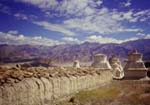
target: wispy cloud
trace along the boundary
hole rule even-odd
[[[11,14],[11,9],[7,6],[3,4],[0,3],[0,12],[5,13],[9,15]]]
[[[72,37],[63,37],[62,40],[64,43],[74,44],[78,43],[78,44],[82,42],[82,41],[79,40],[79,39]]]
[[[115,9],[110,9],[104,6],[102,6],[103,4],[103,0],[64,0],[60,1],[56,0],[19,0],[17,1],[22,2],[30,4],[35,6],[39,8],[44,12],[47,17],[49,16],[52,18],[53,16],[60,17],[68,17],[64,19],[61,19],[61,23],[59,24],[52,24],[44,21],[40,22],[36,22],[35,24],[42,26],[46,29],[63,33],[67,35],[73,35],[77,32],[74,31],[78,31],[79,33],[83,33],[87,32],[94,33],[96,32],[100,34],[107,34],[125,32],[137,32],[143,30],[139,28],[131,29],[130,28],[130,27],[124,25],[123,22],[126,21],[130,23],[141,22],[143,22],[149,19],[150,19],[150,15],[149,17],[148,14],[149,10],[143,11],[133,11],[135,10],[122,11]],[[128,6],[132,5],[131,0],[128,0],[122,4],[126,7],[130,7]],[[97,7],[101,7],[102,8],[97,8]]]
[[[129,7],[131,4],[131,0],[126,1],[128,2],[123,3],[125,7]]]
[[[138,33],[135,35],[141,39],[150,39],[150,34],[140,33]]]
[[[107,37],[103,37],[100,35],[93,35],[89,36],[84,40],[90,42],[104,43],[119,43],[117,44],[125,42],[130,41],[138,40],[140,38],[136,37],[132,37],[127,39],[121,40],[113,38]]]
[[[17,30],[11,30],[6,33],[14,35],[18,34],[18,31]]]
[[[28,20],[28,18],[25,14],[17,13],[13,15],[19,19],[26,20]]]
[[[57,0],[17,0],[15,1],[19,1],[31,4],[39,7],[40,8],[46,9],[51,8],[52,8],[58,5],[58,4]]]
[[[127,28],[122,25],[122,21],[124,20],[133,21],[134,17],[133,19],[131,15],[132,13],[133,12],[122,13],[115,11],[110,11],[106,8],[103,8],[98,11],[100,12],[98,12],[94,15],[84,17],[80,18],[76,18],[65,20],[64,23],[68,28],[73,29],[74,29],[87,32],[87,31],[92,32],[97,32],[101,34],[117,33],[120,32],[136,32],[141,31],[141,29],[135,28]]]
[[[39,45],[50,46],[55,45],[62,44],[62,43],[56,40],[51,39],[44,37],[40,36],[36,36],[32,37],[26,36],[22,34],[18,34],[18,32],[14,31],[10,31],[6,33],[2,32],[0,32],[0,44],[9,44],[20,45],[24,44],[35,45]]]
[[[43,28],[48,30],[62,33],[66,35],[71,36],[75,35],[75,33],[69,30],[63,26],[59,24],[54,24],[44,21],[40,21],[42,22],[33,22],[33,23],[43,27]]]
[[[9,7],[3,4],[0,4],[0,12],[15,16],[19,21],[26,20],[30,20],[35,26],[35,24],[41,27],[41,32],[44,29],[51,31],[58,32],[57,36],[59,40],[63,42],[60,43],[80,43],[86,40],[105,43],[109,43],[111,42],[115,43],[119,43],[130,40],[134,40],[138,38],[137,36],[128,39],[120,40],[113,38],[107,36],[107,35],[123,33],[142,33],[143,31],[142,27],[139,26],[141,25],[136,25],[136,22],[140,22],[139,24],[143,22],[149,22],[150,18],[150,9],[141,10],[139,9],[135,10],[130,8],[132,4],[131,0],[126,0],[125,2],[121,3],[121,8],[125,8],[127,10],[115,8],[117,9],[113,9],[105,6],[104,0],[14,0],[18,2],[22,2],[31,6],[36,6],[34,7],[41,8],[36,11],[41,13],[39,14],[45,14],[46,16],[47,17],[41,16],[40,16],[35,13],[39,18],[40,19],[36,19],[37,17],[33,15],[29,14],[31,12],[21,11],[15,11]],[[30,40],[29,38],[33,39],[33,43],[37,43],[39,41],[40,44],[44,43],[43,41],[48,44],[47,42],[54,43],[54,45],[59,42],[57,41],[46,38],[44,38],[40,36],[30,37],[23,35],[18,34],[17,31],[11,31],[7,33],[0,33],[2,38],[2,34],[4,34],[3,39],[8,39],[15,43],[17,40],[17,43],[25,43],[25,41]],[[83,41],[80,40],[80,35],[82,35]],[[60,36],[64,34],[63,38]],[[106,37],[102,36],[106,35]],[[130,37],[129,35],[126,36]],[[7,42],[6,40],[4,41]]]
[[[5,13],[5,14],[15,16],[17,19],[22,20],[32,20],[32,21],[38,18],[38,17],[32,14],[26,14],[12,11],[13,9],[6,5],[0,3],[0,12]]]
[[[61,15],[67,16],[69,15],[80,16],[84,14],[85,15],[89,15],[93,13],[93,8],[94,8],[101,5],[104,2],[101,0],[95,0],[97,1],[91,0],[64,0],[60,1],[54,0],[16,0],[18,1],[31,4],[40,8],[44,11],[47,11],[52,10],[56,12],[56,15],[59,15],[61,12]]]
[[[19,32],[15,30],[11,30],[6,33],[2,32],[0,32],[0,44],[6,44],[21,45],[26,44],[33,45],[37,45],[50,46],[62,44],[78,44],[83,43],[87,41],[89,42],[106,43],[121,43],[129,41],[132,41],[140,39],[150,39],[150,35],[148,34],[139,33],[136,37],[133,37],[125,39],[118,39],[110,37],[104,37],[100,35],[92,35],[88,36],[83,39],[82,40],[74,37],[69,36],[67,37],[62,37],[61,40],[56,40],[40,36],[34,36],[32,37],[21,34],[19,34]]]
[[[32,14],[27,14],[29,15],[22,13],[16,13],[14,14],[13,14],[17,19],[22,20],[35,21],[37,19],[39,18],[37,16]]]

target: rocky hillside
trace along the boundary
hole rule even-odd
[[[7,62],[19,62],[30,61],[35,60],[41,58],[47,58],[55,62],[61,62],[59,63],[66,62],[71,62],[75,59],[79,59],[81,61],[87,61],[87,62],[92,60],[92,56],[95,54],[99,53],[103,53],[107,55],[108,57],[112,55],[112,54],[116,54],[119,57],[124,59],[125,58],[126,58],[128,52],[133,49],[135,48],[140,52],[144,54],[144,60],[149,60],[150,58],[150,39],[140,39],[142,40],[131,41],[119,44],[114,44],[112,43],[106,44],[92,43],[86,42],[82,44],[78,45],[60,45],[48,47],[46,46],[41,46],[23,45],[0,45],[0,61]]]

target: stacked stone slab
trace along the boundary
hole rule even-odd
[[[107,56],[103,54],[97,54],[95,55],[94,56],[94,61],[91,66],[95,68],[106,69],[108,70],[109,69],[110,71],[111,67],[108,61],[107,60]]]
[[[88,73],[82,76],[80,75],[71,75],[58,77],[54,77],[44,78],[45,77],[37,78],[34,77],[30,78],[26,78],[19,82],[11,85],[10,84],[0,85],[0,105],[56,105],[55,102],[61,100],[62,100],[80,91],[97,88],[101,86],[105,85],[111,82],[111,72],[109,71],[100,71],[100,73],[96,73],[96,72],[92,74]]]
[[[124,70],[125,74],[125,78],[128,79],[140,79],[146,77],[147,73],[147,68],[146,68],[142,59],[143,55],[140,53],[138,53],[135,49],[130,53],[128,55],[128,60],[126,65],[125,66]]]

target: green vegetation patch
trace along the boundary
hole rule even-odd
[[[150,105],[150,84],[146,82],[136,81],[115,81],[110,84],[106,86],[101,87],[97,89],[84,91],[81,91],[74,96],[68,101],[64,101],[56,105]]]
[[[120,92],[119,88],[112,86],[110,87],[102,87],[98,89],[86,91],[81,91],[75,95],[76,98],[81,101],[93,100],[94,99],[112,99],[116,97],[117,97]]]

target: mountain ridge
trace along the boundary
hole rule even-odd
[[[12,61],[16,59],[27,59],[44,58],[48,58],[56,62],[71,62],[77,59],[84,62],[92,61],[92,58],[94,54],[101,53],[105,54],[109,57],[113,54],[115,54],[120,58],[122,59],[127,57],[128,52],[129,52],[133,49],[137,49],[138,51],[144,55],[143,58],[145,60],[149,60],[150,58],[150,39],[139,39],[141,40],[131,41],[125,42],[120,44],[110,43],[106,44],[94,43],[87,42],[80,44],[68,45],[70,44],[65,45],[47,46],[41,46],[23,45],[10,45],[4,44],[6,45],[0,45],[0,60],[4,62],[8,61]]]

